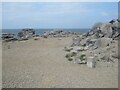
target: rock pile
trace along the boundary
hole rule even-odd
[[[16,38],[15,34],[9,33],[3,33],[2,36],[2,40],[7,41],[17,40],[16,39]]]
[[[18,36],[18,40],[27,40],[35,35],[35,31],[32,29],[24,29],[20,32],[19,32],[17,36]]]
[[[118,31],[120,30],[119,23],[120,25],[120,20],[116,19],[118,20],[112,20],[108,23],[104,23],[97,25],[96,24],[93,26],[91,31],[89,32],[88,33],[89,36],[93,35],[97,38],[105,37],[109,38],[118,39],[118,38],[120,35],[120,33]]]
[[[17,35],[12,33],[3,33],[1,38],[2,38],[3,41],[9,41],[22,40],[28,40],[28,39],[33,37],[37,37],[39,36],[35,35],[35,30],[31,29],[27,28],[29,29],[25,28],[27,29],[22,29],[22,31],[20,31]]]
[[[45,33],[41,36],[45,38],[50,37],[68,37],[72,35],[79,35],[81,33],[71,32],[66,32],[62,30],[58,29],[54,29],[56,30],[50,31],[43,32]]]
[[[108,23],[99,23],[94,25],[92,29],[88,32],[78,36],[74,37],[73,36],[73,40],[71,46],[66,47],[63,49],[68,52],[66,56],[67,59],[68,57],[68,60],[73,61],[74,61],[74,63],[82,64],[86,64],[90,56],[91,57],[96,58],[96,61],[100,61],[111,62],[111,61],[113,62],[118,59],[118,47],[117,49],[118,43],[118,38],[120,37],[120,33],[118,31],[120,28],[118,27],[120,23],[120,22],[117,18],[117,20],[113,20]],[[74,54],[73,52],[74,50]]]

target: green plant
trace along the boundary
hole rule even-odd
[[[81,54],[83,55],[79,55],[81,56],[79,57],[81,61],[86,60],[86,55],[85,54]]]

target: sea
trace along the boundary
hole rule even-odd
[[[60,29],[60,30],[62,30],[67,32],[67,31],[71,31],[71,32],[79,32],[79,33],[85,33],[85,32],[88,32],[90,30],[89,28],[83,29],[81,28],[81,29]],[[13,34],[16,34],[21,31],[22,29],[2,29],[2,33],[13,33]],[[47,31],[51,31],[56,29],[34,29],[36,33],[36,34],[41,35],[45,32]],[[58,30],[59,30],[59,29]]]

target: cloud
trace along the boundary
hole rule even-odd
[[[100,20],[105,20],[101,18],[103,18],[104,15],[104,19],[106,16],[108,17],[107,19],[106,20],[110,18],[114,17],[112,13],[113,13],[113,10],[116,14],[115,7],[111,5],[113,5],[114,4],[104,3],[68,3],[63,2],[59,3],[41,2],[42,3],[34,2],[23,2],[11,3],[5,2],[7,3],[3,3],[3,26],[9,28],[14,28],[19,26],[20,27],[28,26],[39,27],[55,27],[59,26],[66,27],[82,27],[89,26],[96,21],[96,22]],[[109,12],[107,11],[109,6],[111,7],[111,10]],[[112,16],[110,17],[109,17],[108,16]],[[105,12],[106,11],[108,12]]]

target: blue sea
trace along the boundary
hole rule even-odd
[[[12,33],[16,34],[22,30],[23,29],[2,29],[2,33]],[[87,32],[91,29],[61,29],[64,31],[78,32],[82,33]],[[51,31],[55,29],[34,29],[36,33],[36,34],[41,35],[46,31]]]

